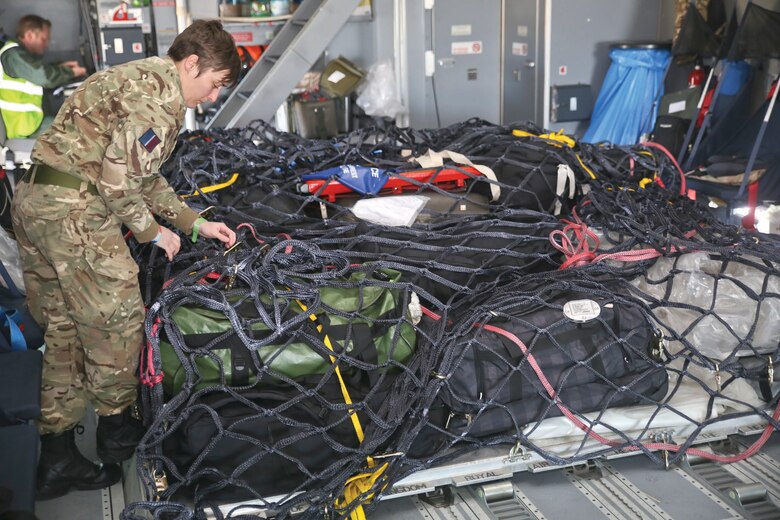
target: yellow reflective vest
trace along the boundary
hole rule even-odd
[[[6,129],[7,139],[27,137],[35,132],[40,126],[44,116],[42,108],[43,96],[43,88],[22,78],[15,78],[10,76],[4,71],[0,59],[0,112]],[[9,40],[0,50],[0,58],[8,50],[20,44]]]

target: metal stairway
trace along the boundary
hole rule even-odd
[[[358,5],[361,0],[304,0],[292,16],[273,39],[261,57],[236,87],[206,127],[241,127],[256,119],[269,120],[304,75],[312,66]]]

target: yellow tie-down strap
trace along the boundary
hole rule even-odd
[[[187,198],[197,196],[206,193],[214,192],[227,187],[235,183],[239,176],[239,173],[235,172],[231,177],[231,178],[226,181],[225,182],[200,188],[195,192],[191,194],[183,195],[182,194],[182,198]]]
[[[373,471],[360,473],[349,478],[345,484],[344,496],[336,500],[336,507],[343,510],[352,506],[354,502],[359,500],[360,502],[350,514],[350,520],[366,520],[363,504],[367,503],[373,498],[373,494],[363,495],[368,492],[382,475],[389,463],[385,463],[376,469],[374,460],[368,455],[367,460],[367,467]],[[358,416],[352,408],[348,412],[359,442],[361,445],[364,439],[364,432]],[[339,368],[336,364],[335,370],[344,400],[347,405],[351,405],[352,401],[347,387]],[[309,318],[316,323],[317,332],[323,333],[323,327],[315,313],[310,313]],[[329,337],[325,332],[323,341],[328,350],[335,353]],[[303,302],[295,300],[305,313],[308,309]],[[330,362],[335,365],[336,361],[335,356],[329,355]]]
[[[551,141],[553,145],[564,145],[572,149],[576,145],[576,141],[572,138],[563,134],[563,130],[545,134],[536,135],[516,128],[512,133],[515,137],[534,137]],[[574,153],[582,169],[587,172],[592,179],[596,179],[596,176],[591,169],[586,166],[578,154]]]

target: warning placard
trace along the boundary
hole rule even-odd
[[[528,56],[528,44],[524,42],[512,42],[512,54],[519,56]]]
[[[482,54],[482,41],[459,41],[451,43],[451,55]]]
[[[253,32],[234,32],[230,34],[236,43],[247,43],[252,42],[253,38]]]

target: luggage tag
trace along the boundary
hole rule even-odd
[[[598,318],[601,312],[601,307],[596,301],[589,299],[582,299],[578,300],[571,300],[565,303],[563,307],[563,312],[566,317],[577,323],[585,323],[594,319]]]

